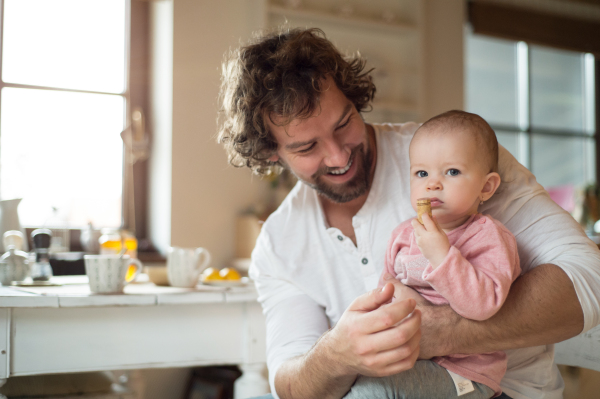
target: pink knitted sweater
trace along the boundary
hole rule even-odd
[[[498,221],[488,216],[477,214],[471,216],[465,223],[447,234],[451,247],[444,261],[434,270],[417,246],[410,220],[405,221],[394,230],[387,249],[384,272],[378,285],[384,286],[383,276],[386,272],[392,274],[404,284],[414,288],[427,300],[436,305],[449,304],[457,313],[466,318],[476,320],[485,320],[495,314],[503,305],[512,283],[520,273],[520,269],[515,237]],[[473,381],[485,384],[496,392],[496,396],[501,393],[500,382],[506,371],[507,360],[504,352],[469,355],[456,354],[431,359],[444,368]]]

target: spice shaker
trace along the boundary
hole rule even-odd
[[[32,232],[32,239],[36,257],[35,263],[31,267],[31,276],[34,281],[48,281],[53,275],[51,266],[49,260],[49,252],[51,237],[51,231],[48,229],[37,229]]]
[[[14,281],[22,281],[26,279],[29,274],[29,263],[27,253],[23,252],[22,250],[24,238],[22,233],[17,230],[9,230],[3,234],[3,244],[7,251],[0,258],[0,282],[4,285],[9,285]]]

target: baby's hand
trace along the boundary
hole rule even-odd
[[[422,253],[430,263],[434,269],[440,265],[448,253],[450,248],[449,241],[446,234],[440,227],[435,220],[432,220],[428,214],[421,215],[424,225],[421,225],[416,218],[411,222],[414,229],[417,244]]]

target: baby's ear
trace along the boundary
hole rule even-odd
[[[498,173],[494,172],[490,172],[486,177],[486,181],[481,191],[481,196],[483,201],[487,201],[490,197],[491,198],[500,185],[501,179]]]

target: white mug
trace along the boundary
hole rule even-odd
[[[203,248],[192,249],[188,248],[170,247],[167,252],[167,273],[170,286],[190,288],[195,287],[202,272],[208,265],[211,260],[210,252]]]
[[[116,293],[122,293],[126,285],[135,279],[142,269],[142,263],[136,259],[131,259],[129,255],[104,254],[102,255],[84,255],[86,273],[88,277],[91,292],[103,294]],[[130,266],[135,266],[136,269],[134,275],[128,280],[126,280],[127,272]]]

